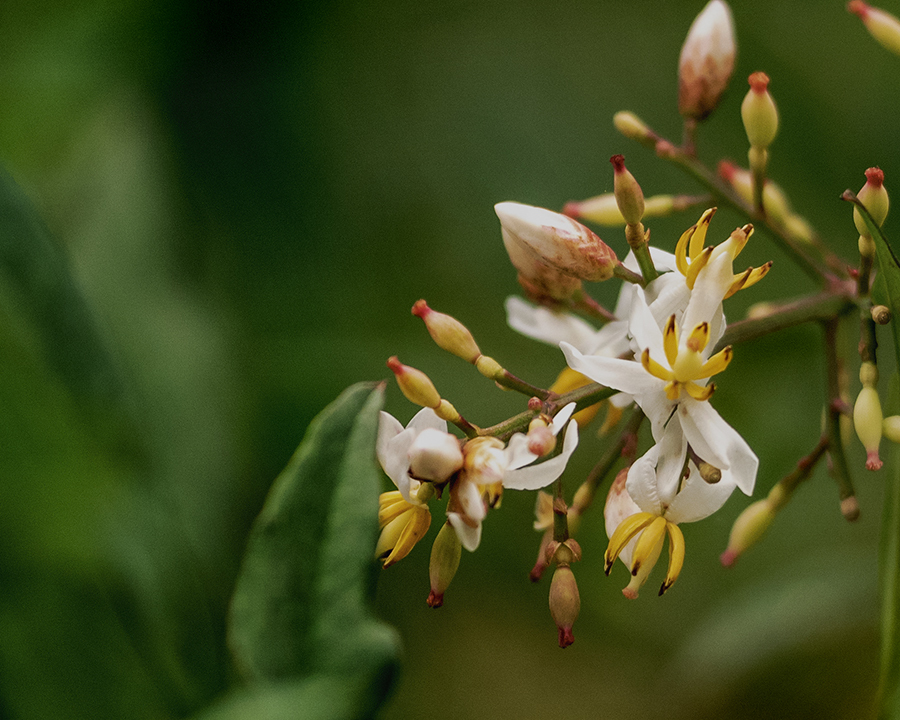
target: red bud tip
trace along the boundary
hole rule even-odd
[[[766,92],[769,81],[769,77],[763,72],[755,72],[749,76],[748,81],[751,88],[755,93],[761,94]]]
[[[720,555],[720,561],[723,567],[728,568],[732,567],[735,563],[738,557],[738,553],[732,550],[727,550]]]
[[[566,648],[574,643],[574,635],[571,627],[567,628],[559,628],[559,632],[558,639],[560,648]]]
[[[867,169],[865,175],[867,179],[867,182],[875,188],[879,188],[883,185],[884,179],[884,173],[878,166]]]
[[[562,214],[577,220],[581,216],[580,209],[580,204],[576,201],[568,201],[564,206],[562,210]]]
[[[424,299],[420,299],[412,306],[411,313],[415,316],[423,318],[429,313],[433,311],[428,307],[427,303]]]
[[[429,607],[436,609],[442,606],[444,597],[443,593],[438,595],[432,590],[429,595],[426,601]]]
[[[731,182],[737,170],[737,166],[729,160],[721,160],[718,165],[718,174],[727,182]]]
[[[860,19],[864,19],[870,10],[870,6],[862,0],[851,0],[846,7],[848,11],[858,16]]]
[[[624,156],[620,154],[616,154],[611,157],[610,160],[614,167],[614,172],[617,174],[624,172],[626,170]]]
[[[541,410],[543,406],[543,402],[537,397],[533,397],[528,400],[528,409],[536,412]]]
[[[883,462],[880,458],[879,454],[877,450],[873,450],[868,452],[865,466],[867,470],[874,471],[880,470],[883,466]]]
[[[638,598],[638,592],[631,588],[626,586],[626,587],[622,589],[622,593],[626,598],[630,600],[634,600]]]
[[[539,553],[538,559],[529,574],[529,578],[532,583],[539,582],[548,566],[548,564],[543,557],[543,553]]]
[[[399,360],[397,356],[391,356],[386,363],[387,367],[396,375],[402,374],[404,370],[404,366]]]

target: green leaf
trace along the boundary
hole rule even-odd
[[[377,537],[377,501],[382,479],[373,454],[384,387],[357,383],[317,416],[285,470],[278,476],[253,527],[231,607],[229,640],[239,668],[248,680],[274,681],[323,674],[364,680],[374,706],[382,699],[394,670],[399,647],[395,632],[372,615],[373,550]]]

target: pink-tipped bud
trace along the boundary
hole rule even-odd
[[[638,141],[643,143],[654,142],[659,138],[638,116],[631,112],[625,111],[619,111],[614,116],[613,120],[615,128],[624,136]]]
[[[481,354],[480,350],[471,333],[463,324],[451,316],[432,310],[424,299],[420,299],[413,306],[412,313],[423,320],[429,333],[439,347],[473,364]]]
[[[738,516],[731,530],[727,550],[719,557],[723,567],[731,567],[742,553],[757,543],[774,520],[775,514],[775,509],[771,500],[768,498],[754,502],[750,505]]]
[[[528,451],[540,457],[544,457],[553,451],[556,446],[556,438],[546,424],[536,420],[531,423],[527,434],[528,446]]]
[[[847,9],[861,19],[869,32],[883,47],[896,54],[900,54],[900,20],[893,15],[879,8],[873,7],[860,0],[853,0],[848,3]]]
[[[611,156],[610,160],[614,168],[614,193],[618,207],[626,223],[632,225],[640,223],[644,212],[644,196],[640,186],[632,174],[625,166],[624,156],[619,154]]]
[[[460,448],[458,439],[452,434],[433,428],[426,428],[419,433],[408,450],[409,466],[410,473],[416,478],[440,484],[446,481],[463,466],[463,454]]]
[[[534,258],[571,278],[595,282],[610,279],[618,262],[615,253],[591,230],[567,216],[541,208],[513,202],[504,202],[495,205],[495,211],[501,223],[504,239],[508,252],[510,244],[516,245],[523,251],[530,252]],[[510,251],[510,256],[520,273],[524,274],[523,269],[516,264],[516,259]]]
[[[549,595],[550,613],[558,629],[559,646],[563,648],[567,647],[575,641],[572,629],[580,610],[580,596],[574,575],[569,565],[559,565],[554,572]]]
[[[444,595],[452,580],[458,568],[461,556],[461,544],[456,532],[449,522],[443,525],[436,538],[432,548],[429,571],[431,585],[427,603],[432,608],[442,607]]]
[[[865,171],[866,182],[857,194],[858,198],[868,211],[872,218],[879,227],[883,225],[889,210],[889,197],[884,185],[884,173],[879,167],[872,167]],[[855,227],[861,236],[870,237],[870,234],[860,213],[854,205],[853,216]]]
[[[764,150],[769,147],[777,134],[778,126],[778,113],[773,99],[768,90],[769,78],[764,72],[755,72],[748,77],[750,88],[742,103],[741,110],[742,118],[751,148],[759,150]]]
[[[702,120],[714,110],[727,86],[733,72],[736,52],[735,34],[731,12],[727,4],[721,0],[711,0],[694,20],[682,47],[679,62],[679,112],[683,117]]]
[[[879,456],[879,446],[882,435],[883,415],[878,393],[873,384],[864,384],[857,398],[853,411],[853,420],[856,433],[867,452],[866,469],[871,470],[879,470],[883,464]],[[863,363],[863,367],[872,363]]]
[[[417,369],[402,364],[395,355],[387,360],[387,366],[394,374],[399,387],[408,400],[423,407],[436,408],[441,404],[441,397],[432,382],[425,373]]]

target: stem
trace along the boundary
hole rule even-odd
[[[627,268],[621,263],[621,262],[614,268],[614,276],[624,281],[639,285],[643,287],[646,284],[643,276],[633,272]],[[647,252],[647,256],[649,259],[649,252]],[[646,249],[646,242],[644,246]]]
[[[551,395],[550,391],[532,385],[520,379],[504,369],[501,373],[492,378],[496,383],[508,389],[513,390],[532,397],[537,397],[543,400],[547,400]]]
[[[828,399],[827,418],[826,422],[832,473],[838,486],[842,512],[848,520],[854,520],[858,514],[858,505],[850,500],[855,494],[847,463],[840,431],[840,423],[842,408],[846,405],[841,397],[840,384],[840,369],[837,354],[837,343],[838,319],[834,318],[824,323],[825,335],[825,350],[827,373]]]
[[[879,719],[886,720],[896,718],[900,705],[900,463],[896,449],[892,454],[892,471],[888,477],[883,510],[881,544],[879,552],[881,604],[881,637],[879,685],[876,705],[879,709]]]
[[[616,320],[615,315],[610,311],[585,292],[580,291],[569,304],[570,309],[584,314],[594,319],[604,323]],[[640,281],[640,277],[633,274]],[[623,276],[622,279],[628,279]]]

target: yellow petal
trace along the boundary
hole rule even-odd
[[[666,577],[660,589],[659,594],[661,597],[674,583],[680,574],[683,564],[685,556],[685,543],[682,531],[673,523],[667,522],[666,529],[669,536],[669,562]]]
[[[618,526],[612,535],[605,556],[605,574],[609,574],[613,564],[624,547],[635,535],[655,520],[657,516],[650,513],[640,512],[625,518]]]
[[[631,574],[636,576],[639,572],[643,563],[647,562],[650,558],[654,556],[658,557],[659,550],[664,539],[667,522],[663,517],[657,515],[643,531],[640,536],[635,547],[632,560]]]

